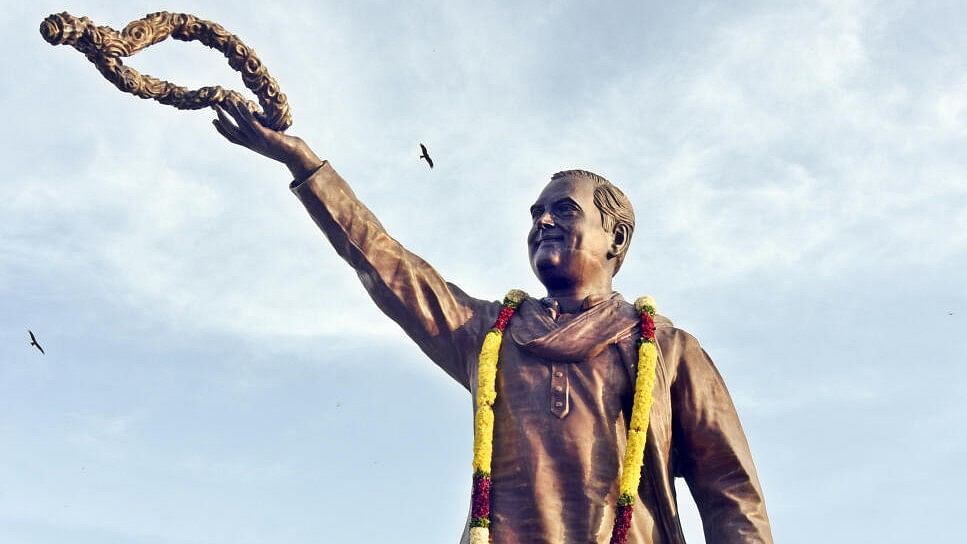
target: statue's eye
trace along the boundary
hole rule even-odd
[[[541,208],[536,206],[530,208],[531,219],[536,220],[543,212],[543,208]]]
[[[563,203],[558,206],[558,213],[563,216],[571,216],[577,213],[579,209],[577,206],[572,203]]]

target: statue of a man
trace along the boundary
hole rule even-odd
[[[572,544],[607,543],[611,535],[634,387],[638,313],[612,289],[612,279],[627,252],[634,228],[634,213],[626,196],[605,179],[586,171],[574,170],[556,174],[530,207],[532,222],[527,241],[532,269],[548,292],[544,299],[525,298],[503,336],[496,390],[490,499],[490,534],[496,544]],[[659,353],[642,473],[627,541],[638,544],[684,544],[675,495],[674,478],[684,476],[698,507],[708,544],[772,543],[764,499],[744,433],[722,378],[696,339],[661,316],[654,318]],[[227,140],[285,164],[294,178],[291,188],[341,257],[353,267],[378,307],[404,329],[432,361],[469,391],[475,391],[480,344],[501,310],[500,303],[473,298],[442,278],[431,266],[393,239],[327,161],[320,160],[303,140],[262,127],[249,111],[229,106],[228,115],[219,109],[215,126]]]

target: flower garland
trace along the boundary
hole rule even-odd
[[[656,312],[654,299],[646,296],[638,298],[635,303],[635,308],[640,316],[640,327],[641,337],[639,342],[637,372],[633,404],[619,488],[618,504],[610,544],[626,544],[644,460],[644,454],[655,380],[658,353],[655,332],[654,316]]]
[[[506,295],[494,326],[485,336],[479,357],[476,401],[477,407],[474,419],[473,482],[471,499],[470,544],[490,544],[490,500],[494,421],[493,405],[496,399],[496,381],[498,357],[504,331],[519,306],[528,295],[523,291],[511,290]],[[634,398],[622,471],[619,482],[619,495],[610,544],[626,544],[641,474],[658,356],[654,322],[655,304],[651,297],[641,297],[635,301],[635,308],[640,316],[640,338]]]
[[[489,544],[491,470],[493,443],[494,420],[493,405],[496,399],[496,380],[498,357],[504,331],[519,306],[527,296],[525,292],[518,290],[511,290],[506,295],[494,326],[485,336],[479,357],[476,402],[477,406],[474,419],[473,482],[471,501],[470,544]]]

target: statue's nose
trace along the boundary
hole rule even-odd
[[[553,217],[549,211],[545,211],[536,219],[536,224],[539,229],[549,227],[554,225]]]

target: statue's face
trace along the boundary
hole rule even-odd
[[[606,273],[610,278],[613,265],[609,263],[609,252],[612,247],[613,234],[604,229],[600,212],[593,202],[594,184],[580,178],[568,177],[549,182],[531,208],[532,226],[527,239],[531,266],[541,282],[549,289],[565,288],[597,274]]]

